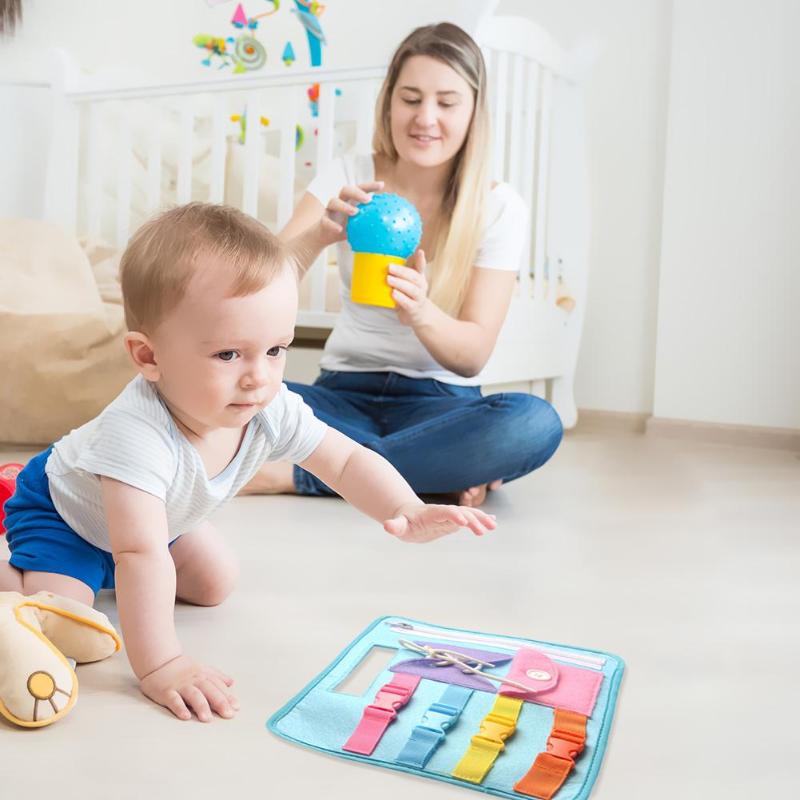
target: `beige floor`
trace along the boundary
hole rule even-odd
[[[217,609],[177,608],[178,626],[187,651],[233,674],[243,708],[235,721],[179,723],[139,696],[123,655],[79,670],[82,697],[72,714],[51,728],[25,732],[0,724],[0,798],[238,798],[288,796],[299,798],[452,798],[468,796],[459,788],[325,757],[278,740],[264,729],[264,720],[320,670],[364,626],[378,615],[399,614],[442,624],[509,633],[609,650],[624,657],[628,665],[607,757],[593,797],[610,799],[799,797],[800,635],[800,461],[795,453],[679,442],[627,434],[571,434],[549,467],[496,493],[488,504],[501,523],[493,537],[480,540],[461,534],[425,547],[401,546],[340,501],[293,498],[245,498],[234,501],[217,520],[243,559],[241,587],[227,603]],[[99,607],[115,619],[113,596],[101,596]]]

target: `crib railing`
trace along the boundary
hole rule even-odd
[[[575,83],[565,54],[546,32],[526,19],[507,17],[488,17],[483,23],[478,35],[486,63],[489,80],[489,99],[493,129],[493,170],[496,179],[510,183],[525,200],[531,215],[520,273],[520,294],[555,304],[558,255],[548,252],[549,189],[553,111],[560,93],[574,91]]]
[[[122,249],[131,233],[134,184],[131,170],[135,166],[146,173],[142,205],[145,217],[167,204],[200,199],[216,202],[228,201],[279,230],[290,218],[295,201],[298,125],[305,128],[307,160],[313,164],[312,174],[324,169],[336,153],[335,124],[351,123],[351,146],[367,152],[371,145],[374,101],[385,71],[382,67],[296,72],[287,75],[235,76],[189,83],[102,88],[71,84],[63,78],[73,72],[68,63],[62,63],[53,86],[53,134],[48,159],[45,218],[93,238],[104,238]],[[306,276],[311,285],[309,308],[303,312],[302,325],[331,328],[335,316],[325,310],[325,257],[324,253]],[[244,118],[241,194],[232,198],[226,191],[226,164],[233,139],[232,110]],[[271,214],[259,213],[259,192],[266,149],[260,118],[269,116],[268,136],[275,154],[268,178],[275,183],[276,208]],[[103,188],[112,182],[115,211],[114,231],[102,230],[103,205],[110,201]],[[205,151],[203,191],[193,187],[193,156],[198,150],[198,139]],[[304,111],[305,89],[317,83],[316,116]],[[175,175],[171,186],[164,186],[165,148],[169,144]],[[114,178],[104,173],[110,146],[113,150]],[[136,116],[146,111],[146,125]],[[165,140],[165,127],[173,134]]]
[[[489,78],[489,99],[493,129],[494,178],[509,182],[524,197],[530,213],[526,244],[519,274],[519,287],[492,356],[482,374],[483,384],[527,380],[534,393],[550,397],[567,428],[577,420],[573,383],[586,303],[590,227],[589,190],[580,66],[587,70],[594,54],[586,49],[567,54],[547,32],[526,18],[485,17],[476,36],[484,52]]]

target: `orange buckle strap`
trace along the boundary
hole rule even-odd
[[[553,726],[547,741],[547,751],[538,754],[532,766],[523,778],[514,785],[514,791],[542,800],[550,800],[558,791],[574,767],[576,759],[585,747],[587,716],[561,709],[555,709]]]

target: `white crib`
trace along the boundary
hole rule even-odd
[[[130,233],[151,213],[166,205],[200,199],[234,204],[277,230],[288,220],[294,204],[313,175],[333,158],[351,148],[368,153],[371,141],[374,102],[385,68],[297,71],[279,75],[231,75],[188,83],[141,86],[103,86],[78,74],[63,53],[50,90],[53,100],[53,130],[47,158],[44,216],[77,233],[123,247]],[[567,428],[577,421],[573,382],[586,301],[589,231],[588,178],[580,83],[568,55],[542,30],[523,18],[488,17],[475,33],[488,61],[494,145],[494,178],[511,182],[530,207],[530,233],[511,308],[494,353],[481,376],[485,387],[524,383],[530,391],[550,398]],[[338,280],[331,250],[316,263],[304,282],[298,325],[324,333],[333,327],[338,309]],[[319,84],[318,116],[312,118],[303,91],[314,82]],[[229,117],[246,111],[244,144],[239,143],[239,128]],[[304,129],[305,143],[296,153],[297,125]]]

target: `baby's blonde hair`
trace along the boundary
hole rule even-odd
[[[471,86],[474,98],[474,109],[465,141],[455,157],[443,200],[431,276],[430,297],[437,305],[448,313],[457,314],[462,306],[471,277],[473,264],[484,230],[486,201],[490,187],[490,125],[487,100],[487,80],[485,63],[480,48],[464,30],[450,22],[416,28],[398,47],[392,59],[377,102],[373,149],[376,154],[396,164],[398,153],[392,140],[390,115],[391,97],[403,65],[410,56],[423,55],[438,60],[453,69]]]
[[[261,222],[230,206],[194,202],[163,212],[142,225],[130,240],[121,258],[120,277],[126,322],[129,330],[150,333],[181,300],[194,273],[197,257],[201,253],[211,253],[224,261],[231,274],[231,296],[245,296],[261,290],[286,266],[292,263],[284,246]]]

